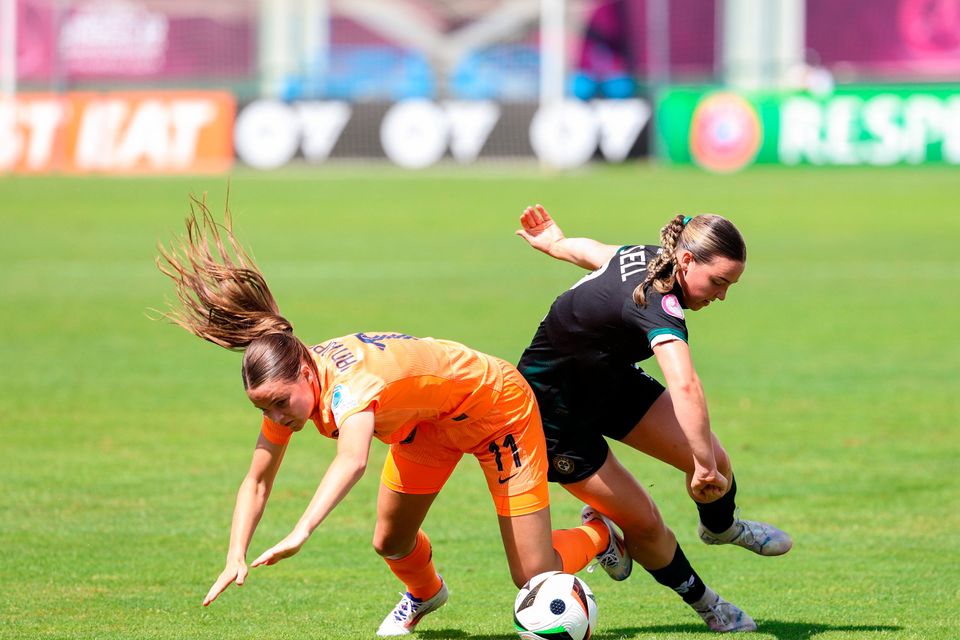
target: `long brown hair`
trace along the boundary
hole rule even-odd
[[[656,291],[665,294],[672,290],[676,283],[677,260],[676,255],[679,249],[689,250],[698,263],[706,264],[718,256],[741,262],[746,262],[746,248],[744,239],[734,224],[722,216],[711,214],[702,214],[691,217],[679,214],[660,230],[660,243],[663,251],[649,263],[645,280],[634,289],[633,296],[635,302],[642,306],[646,306],[646,288],[651,285]]]
[[[250,390],[269,380],[293,381],[297,379],[302,363],[312,363],[307,347],[293,335],[293,326],[280,313],[279,308],[263,276],[252,259],[233,234],[232,221],[229,209],[225,208],[223,224],[217,223],[204,200],[191,195],[190,212],[186,219],[186,235],[176,240],[169,248],[159,245],[158,268],[174,282],[179,305],[173,304],[163,316],[197,336],[227,349],[245,352],[242,371],[244,387]]]

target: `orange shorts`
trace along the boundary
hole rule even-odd
[[[478,460],[485,475],[498,515],[508,517],[529,514],[549,506],[546,450],[542,425],[536,400],[530,388],[519,372],[507,362],[497,359],[504,375],[503,388],[494,408],[484,416],[453,423],[423,423],[418,425],[412,441],[391,445],[381,477],[383,485],[395,491],[406,494],[432,494],[440,491],[464,453],[472,453]]]

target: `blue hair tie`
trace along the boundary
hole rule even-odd
[[[683,225],[686,226],[693,218],[693,216],[685,216],[683,220]]]

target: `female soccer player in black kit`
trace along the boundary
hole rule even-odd
[[[718,215],[676,216],[661,230],[661,246],[641,245],[611,246],[586,238],[567,238],[541,205],[525,209],[518,234],[537,250],[592,271],[555,301],[517,366],[538,396],[550,459],[550,477],[588,505],[583,512],[593,518],[594,509],[623,529],[628,556],[600,558],[600,563],[615,580],[627,578],[634,558],[660,583],[673,589],[716,631],[753,631],[757,626],[748,615],[707,587],[690,565],[648,493],[614,455],[604,437],[613,438],[686,472],[687,488],[700,513],[699,536],[706,544],[735,544],[767,556],[786,554],[793,544],[788,534],[768,524],[738,519],[735,509],[736,487],[728,455],[711,430],[704,393],[691,358],[684,314],[725,298],[728,288],[738,281],[745,267],[746,251],[742,236],[731,222]],[[635,364],[655,356],[666,380],[666,389]]]

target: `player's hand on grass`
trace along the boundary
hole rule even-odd
[[[712,469],[695,464],[695,470],[690,481],[690,491],[694,498],[699,502],[706,503],[712,502],[723,496],[726,492],[729,484],[727,479],[715,468]]]
[[[278,543],[269,549],[265,551],[252,563],[251,567],[257,567],[263,565],[271,565],[275,564],[281,560],[292,556],[298,553],[309,537],[308,534],[295,530]]]
[[[542,205],[538,204],[526,208],[520,218],[522,228],[515,233],[525,239],[532,247],[548,254],[554,245],[565,238],[562,231]]]
[[[237,586],[242,586],[249,569],[243,559],[234,561],[228,561],[224,569],[208,592],[203,601],[203,606],[207,606],[221,594],[232,582],[236,582]]]

